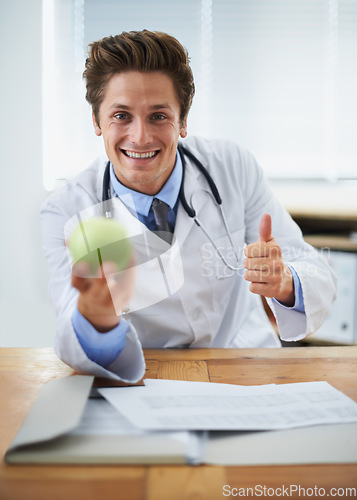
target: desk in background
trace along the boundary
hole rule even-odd
[[[157,466],[7,466],[2,460],[0,467],[0,500],[70,500],[74,499],[97,500],[102,498],[128,500],[167,500],[200,499],[205,500],[225,498],[223,494],[224,484],[234,488],[253,487],[260,485],[277,489],[285,485],[299,485],[303,488],[324,488],[327,492],[332,488],[357,488],[357,464],[341,464],[290,466],[246,466],[232,467],[210,466]],[[291,349],[208,349],[186,350],[145,350],[147,369],[146,378],[173,379],[249,385],[273,383],[286,383],[325,380],[357,401],[357,346],[335,347],[306,347]],[[58,360],[52,349],[34,349],[2,348],[0,352],[0,403],[1,413],[0,434],[1,438],[0,451],[2,457],[13,439],[42,385],[54,378],[72,376],[75,372]],[[296,495],[289,498],[302,498]]]

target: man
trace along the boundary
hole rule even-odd
[[[270,347],[281,345],[264,312],[260,295],[266,297],[276,317],[281,337],[286,340],[298,340],[316,330],[327,315],[335,294],[334,279],[328,266],[314,250],[303,241],[300,230],[273,196],[255,159],[247,152],[228,142],[187,138],[188,114],[194,93],[194,83],[186,52],[176,39],[164,33],[155,33],[144,30],[106,38],[91,44],[84,74],[87,87],[86,97],[92,108],[95,133],[103,138],[108,159],[109,190],[119,218],[134,235],[142,234],[150,256],[140,261],[140,243],[135,250],[136,292],[131,271],[117,274],[112,262],[103,262],[103,275],[88,277],[83,267],[71,269],[65,242],[75,222],[95,213],[102,202],[102,182],[107,162],[99,160],[69,183],[62,191],[52,194],[41,210],[45,248],[50,270],[50,292],[57,312],[58,324],[55,349],[61,359],[77,370],[128,381],[138,380],[145,374],[142,347]],[[155,197],[168,211],[165,217],[166,231],[175,231],[169,244],[154,233],[161,225],[151,207]],[[206,175],[198,168],[197,159],[212,177],[222,200],[222,215]],[[187,153],[178,152],[179,141],[183,143]],[[142,278],[141,271],[148,268],[149,274]],[[160,247],[160,252],[151,253],[155,247]]]

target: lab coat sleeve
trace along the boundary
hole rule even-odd
[[[71,215],[65,213],[62,207],[72,208],[68,204],[69,195],[65,192],[54,195],[42,205],[40,214],[43,234],[44,249],[49,268],[49,293],[54,306],[57,318],[57,329],[55,339],[55,350],[60,359],[80,373],[89,373],[97,376],[110,378],[127,382],[136,382],[143,377],[145,370],[145,363],[141,346],[134,328],[130,323],[127,333],[125,347],[116,359],[106,368],[89,359],[80,345],[72,324],[72,316],[77,303],[78,291],[71,286],[71,268],[64,239],[64,229],[66,222]]]
[[[254,158],[249,155],[247,161],[249,167],[250,187],[247,186],[246,213],[247,243],[257,242],[259,235],[259,224],[261,216],[265,212],[270,214],[272,218],[272,233],[282,250],[284,262],[293,268],[300,280],[305,310],[305,313],[281,306],[277,301],[266,299],[276,319],[281,339],[289,341],[297,341],[314,332],[320,327],[328,315],[332,304],[336,296],[336,279],[328,263],[320,252],[305,242],[300,229],[288,213],[274,196],[261,170]]]
[[[277,302],[268,298],[268,303],[272,310],[276,320],[282,340],[291,341],[297,341],[317,331],[329,314],[332,304],[336,297],[336,278],[328,263],[320,252],[304,242],[299,229],[293,221],[288,224],[290,216],[286,215],[287,223],[282,217],[279,221],[284,221],[281,228],[276,230],[276,238],[282,249],[284,260],[296,273],[300,281],[305,313],[286,308]],[[292,235],[290,244],[288,234]],[[290,234],[288,226],[292,226]],[[280,210],[280,206],[276,210]]]
[[[287,341],[298,341],[315,332],[322,324],[328,315],[331,306],[336,296],[336,291],[335,278],[328,268],[326,263],[326,269],[323,262],[319,263],[312,255],[305,261],[296,261],[288,263],[292,266],[299,277],[302,288],[305,310],[305,314],[286,308],[268,298],[268,303],[272,310],[276,318],[281,338]]]

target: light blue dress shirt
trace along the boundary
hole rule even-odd
[[[179,199],[179,193],[182,177],[182,162],[179,154],[177,152],[175,166],[169,178],[159,193],[155,196],[147,195],[130,189],[120,183],[116,176],[112,164],[110,171],[110,179],[115,195],[120,198],[124,197],[127,208],[142,222],[151,230],[154,230],[156,226],[154,216],[150,210],[153,199],[158,198],[169,205],[168,220],[172,227],[175,227],[176,218]],[[104,334],[97,331],[81,314],[76,307],[72,317],[72,324],[79,341],[88,358],[100,365],[106,367],[112,363],[119,355],[124,348],[126,343],[126,334],[130,324],[122,317],[118,326]],[[294,269],[289,265],[293,276],[295,291],[295,304],[291,309],[301,312],[305,312],[302,290],[300,281]],[[132,204],[128,205],[128,199],[132,200]],[[284,306],[279,303],[281,307],[286,307]],[[129,193],[131,197],[127,196]]]
[[[126,334],[130,324],[122,317],[118,326],[109,332],[104,334],[97,331],[76,308],[72,316],[72,324],[79,341],[88,358],[100,365],[106,367],[112,363],[119,355],[124,348],[126,343]],[[129,210],[142,222],[151,230],[156,228],[155,220],[153,213],[150,209],[154,196],[147,195],[130,189],[120,183],[115,174],[113,166],[111,164],[110,173],[110,179],[115,195],[124,200]],[[159,193],[155,196],[169,205],[168,220],[172,227],[175,227],[179,195],[182,177],[182,162],[179,154],[177,152],[175,166],[169,178]],[[128,200],[130,200],[134,203],[128,206]]]
[[[154,196],[144,194],[130,189],[120,183],[116,176],[112,164],[110,171],[110,179],[115,195],[124,200],[127,207],[135,216],[151,230],[155,230],[156,226],[154,215],[150,209],[154,198],[158,198],[167,204],[170,208],[168,212],[168,221],[172,227],[175,227],[179,195],[182,178],[182,164],[180,155],[177,152],[175,166],[169,178],[159,193]],[[128,200],[132,200],[133,204],[128,205]]]

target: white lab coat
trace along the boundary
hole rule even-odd
[[[78,213],[84,213],[101,202],[103,173],[107,159],[99,159],[61,190],[52,194],[41,208],[45,253],[48,261],[50,273],[49,291],[56,310],[58,321],[55,349],[61,359],[78,371],[130,381],[138,380],[143,376],[145,367],[142,348],[172,348],[180,346],[201,347],[272,347],[281,345],[263,309],[260,297],[249,292],[249,284],[244,280],[243,249],[245,245],[257,241],[260,216],[266,212],[271,214],[273,223],[272,232],[282,249],[285,262],[290,264],[298,274],[302,288],[306,315],[267,300],[277,320],[281,338],[285,340],[299,340],[318,329],[328,313],[336,294],[335,279],[328,265],[318,252],[304,242],[299,228],[274,197],[256,160],[246,151],[227,141],[211,141],[195,138],[187,138],[185,144],[210,172],[220,192],[229,229],[240,258],[238,272],[231,272],[224,265],[202,231],[179,205],[175,229],[176,253],[180,259],[178,277],[167,294],[151,305],[129,309],[127,317],[131,324],[127,337],[126,347],[115,361],[106,369],[88,359],[81,347],[72,326],[71,317],[76,304],[78,293],[70,284],[71,266],[65,244],[65,230]],[[234,264],[234,258],[219,210],[212,198],[205,178],[188,158],[185,176],[185,194],[188,201],[192,201],[198,217],[230,262]],[[140,283],[140,293],[149,297],[160,283],[154,278]],[[133,226],[144,226],[127,211],[127,221],[132,217]]]

